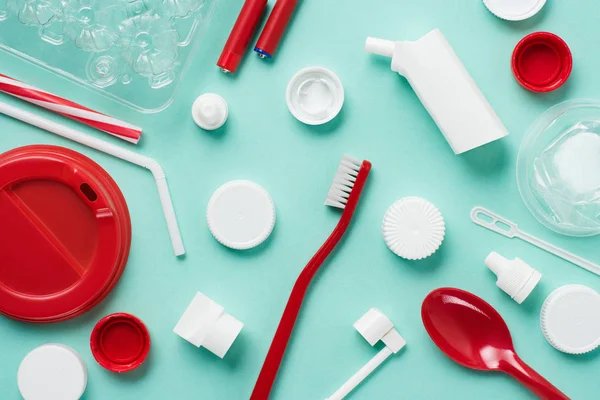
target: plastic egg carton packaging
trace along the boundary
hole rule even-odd
[[[126,105],[143,112],[157,112],[167,107],[173,99],[180,79],[187,67],[190,56],[197,48],[200,37],[210,18],[218,0],[0,0],[0,48],[71,80],[106,94]]]

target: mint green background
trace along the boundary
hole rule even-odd
[[[303,1],[273,63],[249,54],[237,75],[225,76],[214,65],[242,2],[222,0],[172,107],[156,115],[142,115],[11,56],[0,54],[1,72],[144,127],[144,138],[136,150],[156,158],[166,170],[188,254],[184,259],[174,259],[152,177],[146,171],[4,117],[0,118],[0,151],[35,143],[50,143],[77,149],[101,164],[118,182],[129,204],[134,233],[130,259],[120,283],[101,305],[75,320],[52,325],[28,325],[0,317],[0,398],[19,399],[16,378],[19,362],[32,348],[47,342],[60,342],[75,348],[87,362],[90,382],[84,399],[248,399],[296,276],[329,234],[340,215],[322,204],[342,153],[370,160],[374,168],[351,229],[311,286],[271,398],[295,400],[324,399],[376,353],[351,326],[369,307],[378,307],[390,317],[409,345],[386,363],[351,396],[356,399],[533,399],[532,395],[505,375],[473,372],[449,361],[430,341],[420,320],[420,304],[428,292],[440,286],[460,287],[480,295],[498,309],[510,327],[520,357],[574,399],[594,399],[600,396],[599,355],[569,356],[554,350],[544,339],[539,327],[539,310],[546,295],[561,285],[579,282],[600,290],[600,278],[516,240],[511,241],[471,224],[468,211],[481,204],[519,223],[523,229],[598,262],[598,238],[574,239],[558,236],[538,224],[522,204],[515,182],[515,163],[519,144],[528,125],[549,106],[571,98],[599,96],[600,84],[596,1],[590,0],[564,1],[550,0],[540,15],[523,23],[509,23],[496,18],[478,0]],[[507,139],[456,157],[404,79],[389,71],[389,61],[365,54],[362,49],[366,35],[392,39],[416,39],[436,27],[441,29],[510,132]],[[209,197],[219,185],[233,179],[251,179],[267,189],[276,203],[278,220],[271,240],[253,251],[229,251],[214,240],[207,229],[204,214]],[[439,252],[423,262],[406,262],[387,250],[379,229],[385,209],[396,200],[409,195],[423,196],[438,206],[447,221],[447,237]],[[509,62],[513,47],[526,33],[544,29],[562,35],[573,51],[575,69],[567,85],[553,93],[541,95],[525,92],[513,79]],[[147,364],[137,371],[119,376],[102,369],[91,356],[88,340],[96,320],[117,310],[133,313],[146,323],[152,335],[152,348]],[[302,67],[322,64],[339,74],[347,95],[341,115],[324,127],[308,127],[295,120],[286,109],[284,94],[288,79]],[[246,325],[224,361],[188,343],[171,332],[195,292],[203,291]],[[495,278],[481,263],[491,250],[523,259],[543,272],[545,277],[530,299],[520,306],[495,287]],[[218,92],[229,102],[230,118],[219,132],[203,132],[193,124],[189,110],[194,98],[204,92]],[[135,148],[84,127],[89,134]],[[34,109],[4,95],[1,100]],[[40,112],[71,127],[77,124]]]

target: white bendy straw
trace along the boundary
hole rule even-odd
[[[160,165],[155,160],[93,137],[76,130],[54,122],[40,116],[2,102],[0,102],[0,113],[22,121],[73,141],[145,168],[151,171],[155,179],[170,237],[175,255],[178,256],[185,254],[185,251],[164,172]]]
[[[529,234],[519,229],[516,224],[482,207],[479,206],[472,209],[470,216],[472,221],[476,224],[507,237],[512,239],[516,237],[569,262],[573,264],[600,276],[600,266],[585,259]]]

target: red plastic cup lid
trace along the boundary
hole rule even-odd
[[[0,233],[0,313],[22,321],[43,323],[60,321],[80,315],[99,303],[115,285],[125,268],[131,243],[131,224],[125,199],[114,181],[100,166],[88,158],[74,151],[56,146],[36,145],[15,149],[0,155],[0,219],[2,226]]]
[[[547,32],[536,32],[526,36],[518,43],[513,52],[512,61],[512,69],[515,77],[522,86],[534,92],[548,92],[556,89],[563,85],[570,75],[572,68],[572,54],[567,44],[561,38],[554,34]]]
[[[130,371],[140,366],[146,358],[150,349],[150,336],[148,331],[143,322],[133,315],[125,313],[116,313],[107,316],[100,320],[93,329],[90,341],[91,350],[94,357],[99,364],[106,369],[115,372],[125,372]]]

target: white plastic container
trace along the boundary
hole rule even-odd
[[[506,136],[508,132],[473,80],[448,42],[439,29],[435,29],[416,41],[391,41],[367,37],[364,51],[392,58],[391,69],[406,78],[421,101],[444,135],[456,155],[473,149]]]

